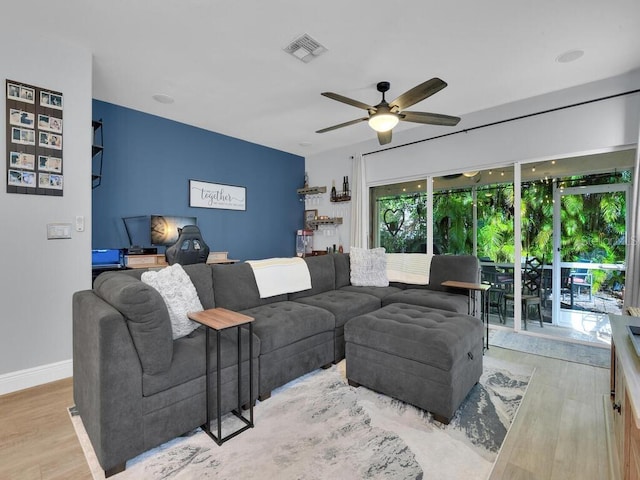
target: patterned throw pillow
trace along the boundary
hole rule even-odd
[[[158,271],[148,271],[143,273],[141,277],[142,281],[154,288],[159,292],[166,304],[171,322],[173,338],[174,340],[187,335],[197,328],[199,324],[190,320],[186,314],[190,312],[202,311],[203,308],[195,288],[190,278],[180,264],[175,264]]]
[[[385,249],[381,247],[372,249],[367,249],[355,247],[351,247],[349,252],[351,265],[350,276],[351,284],[355,286],[372,286],[383,287],[389,285],[387,274]]]

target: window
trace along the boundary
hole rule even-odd
[[[373,245],[385,248],[388,253],[426,253],[427,237],[426,180],[417,181],[371,188],[370,195],[372,206],[372,229]]]

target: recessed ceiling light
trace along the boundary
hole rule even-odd
[[[153,99],[158,102],[164,104],[170,104],[174,103],[174,98],[169,95],[165,94],[156,94],[152,96]]]
[[[579,59],[583,56],[585,52],[579,49],[571,50],[563,53],[556,57],[556,62],[561,63],[569,63]]]

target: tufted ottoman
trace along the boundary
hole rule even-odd
[[[436,420],[447,424],[472,387],[477,383],[482,373],[483,340],[482,323],[480,319],[464,314],[408,304],[396,303],[349,320],[345,326],[346,358],[346,372],[350,385],[366,387],[431,412]]]

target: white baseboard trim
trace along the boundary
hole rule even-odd
[[[2,395],[24,389],[69,377],[73,376],[72,359],[67,360],[50,364],[0,375],[0,395]]]

